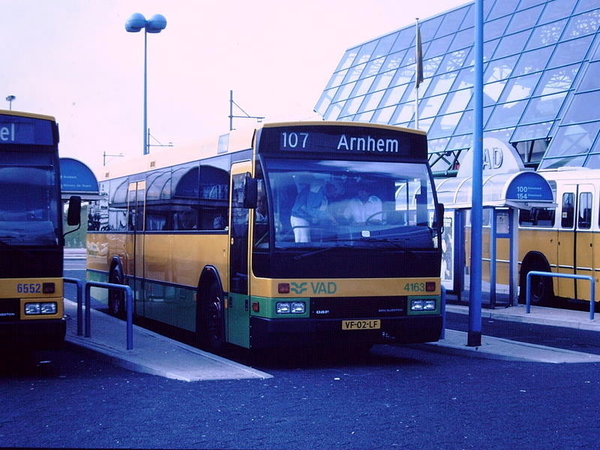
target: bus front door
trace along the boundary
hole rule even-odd
[[[250,298],[250,289],[248,272],[249,262],[248,234],[249,224],[249,210],[245,208],[243,203],[246,178],[251,169],[251,162],[242,162],[233,166],[231,172],[231,222],[229,227],[230,239],[229,266],[229,292],[226,307],[226,318],[225,322],[226,334],[226,341],[246,348],[250,346],[249,326],[250,316],[249,308]]]
[[[594,276],[595,261],[594,240],[596,233],[592,232],[592,207],[594,200],[594,186],[590,184],[580,184],[578,192],[575,224],[576,232],[575,252],[574,252],[576,272],[579,275]],[[589,281],[583,280],[575,280],[575,294],[574,298],[589,300],[590,285]]]
[[[561,215],[559,219],[560,230],[558,248],[558,261],[559,273],[593,276],[595,267],[594,248],[594,239],[595,233],[592,233],[592,206],[594,199],[594,186],[590,184],[565,185],[564,190],[558,199],[561,203]],[[579,299],[589,299],[589,282],[584,280],[576,280],[559,278],[557,295],[564,298]]]
[[[126,272],[132,275],[133,281],[130,285],[134,291],[134,313],[144,316],[143,301],[144,275],[144,223],[145,199],[146,181],[130,182],[128,189],[128,215],[129,219],[128,228],[129,234],[128,245],[129,263]]]

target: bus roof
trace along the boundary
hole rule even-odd
[[[0,110],[0,115],[9,115],[19,117],[26,117],[31,118],[51,121],[56,122],[56,119],[52,116],[34,113],[25,112],[21,111],[7,110]]]
[[[366,127],[374,129],[379,129],[399,131],[421,135],[426,135],[425,131],[389,125],[370,123],[366,122],[326,121],[308,121],[304,122],[280,122],[266,123],[256,129],[289,126],[333,126],[356,127]]]
[[[577,181],[590,180],[600,180],[600,169],[596,169],[587,167],[570,167],[567,166],[556,169],[548,169],[538,170],[538,173],[549,180]]]
[[[379,124],[354,122],[314,121],[297,121],[295,122],[280,122],[266,123],[251,127],[233,130],[228,133],[191,144],[164,148],[158,151],[128,159],[127,162],[115,160],[105,167],[99,179],[104,180],[141,173],[152,170],[204,159],[216,156],[252,149],[257,131],[264,128],[269,128],[303,126],[332,126],[357,127],[366,127],[374,129],[399,131],[421,136],[427,136],[424,131]]]
[[[126,164],[121,161],[114,160],[103,169],[105,169],[99,179],[104,180],[132,174],[141,173],[152,170],[204,159],[216,156],[250,149],[253,141],[253,136],[256,130],[254,127],[249,129],[235,130],[225,134],[191,144],[163,148],[155,152],[127,159]]]

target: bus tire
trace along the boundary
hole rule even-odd
[[[126,315],[125,304],[125,294],[122,290],[109,289],[108,296],[108,309],[110,314],[121,319],[125,319]],[[121,262],[117,261],[111,269],[109,276],[109,283],[124,285],[125,281],[124,273]]]
[[[551,306],[554,301],[554,296],[552,278],[547,276],[531,276],[531,304],[539,306]],[[532,271],[551,272],[550,267],[544,257],[541,255],[525,261],[522,266],[520,274],[519,291],[519,303],[526,304],[527,282],[527,274]]]
[[[198,343],[201,349],[214,353],[219,352],[222,348],[225,340],[224,331],[224,296],[218,281],[214,280],[199,290],[199,301],[197,319],[197,325]]]

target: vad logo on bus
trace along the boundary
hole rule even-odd
[[[305,282],[300,283],[292,282],[291,284],[290,282],[291,287],[291,291],[298,295],[304,293],[307,289],[306,285],[308,284]]]
[[[337,290],[337,285],[333,282],[312,282],[310,283],[312,290],[313,294],[335,294]]]
[[[298,295],[302,294],[310,289],[312,294],[333,294],[337,292],[337,284],[334,282],[309,282],[311,283],[303,282],[299,283],[295,282],[290,282],[290,290],[294,293]]]

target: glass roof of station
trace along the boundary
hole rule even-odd
[[[596,0],[484,0],[484,136],[497,138],[516,147],[526,165],[542,168],[566,166],[600,167],[600,2]],[[474,3],[468,4],[419,22],[422,43],[424,79],[419,88],[419,128],[427,131],[432,170],[437,173],[449,173],[461,163],[461,153],[472,146],[474,58]],[[314,109],[327,120],[361,121],[415,127],[415,44],[416,28],[412,25],[349,49],[344,54]]]

